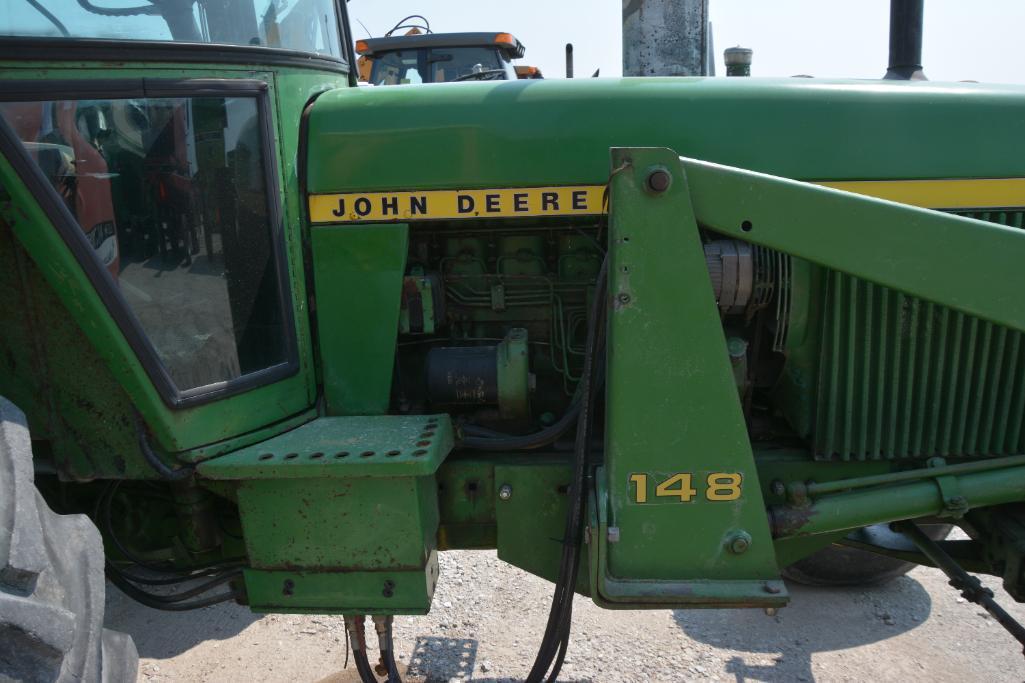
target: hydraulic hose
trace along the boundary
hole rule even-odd
[[[574,449],[573,476],[571,480],[568,498],[568,506],[559,571],[545,632],[533,665],[526,679],[528,683],[555,682],[563,663],[570,635],[574,590],[579,569],[579,557],[592,427],[592,411],[599,384],[596,380],[596,359],[603,348],[607,308],[607,257],[603,262],[598,278],[592,313],[588,327],[583,370],[579,389],[581,398]]]
[[[186,611],[236,599],[238,596],[235,591],[231,591],[187,602],[167,602],[160,599],[165,596],[157,596],[142,590],[132,584],[120,575],[118,571],[108,564],[107,569],[107,577],[114,585],[131,598],[142,604],[152,608],[167,611]]]
[[[393,636],[392,630],[393,616],[374,616],[373,619],[379,640],[380,658],[387,672],[387,683],[402,683],[394,657]]]
[[[136,421],[138,444],[145,460],[157,473],[163,479],[171,482],[184,480],[194,473],[194,465],[185,466],[179,469],[172,469],[162,462],[150,446],[143,420],[138,415]]]
[[[530,450],[540,448],[552,443],[571,429],[579,416],[581,405],[579,401],[574,401],[570,406],[566,413],[555,423],[544,429],[534,433],[523,435],[504,435],[492,436],[497,433],[483,428],[477,428],[471,425],[463,426],[464,437],[461,442],[461,446],[477,450],[491,451]]]
[[[354,616],[345,616],[344,620],[357,671],[363,683],[379,683],[369,662],[366,651],[365,633],[364,629],[365,615],[356,615]]]

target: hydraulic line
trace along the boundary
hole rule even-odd
[[[595,362],[603,345],[607,307],[607,257],[603,262],[598,278],[593,309],[589,326],[580,387],[581,399],[574,451],[574,469],[568,496],[568,506],[560,567],[545,632],[533,665],[527,679],[528,683],[555,682],[564,660],[570,634],[574,590],[579,568],[580,541],[584,516],[584,506],[592,426],[591,413],[597,388]]]
[[[571,404],[567,411],[557,422],[546,428],[534,433],[518,436],[510,435],[492,436],[495,432],[483,429],[478,431],[471,425],[463,426],[464,437],[461,442],[462,446],[477,450],[492,451],[529,450],[543,447],[553,442],[566,433],[572,428],[580,413],[581,405],[579,401]]]
[[[107,570],[107,578],[124,593],[138,602],[151,608],[168,611],[186,611],[236,599],[238,596],[235,591],[226,592],[188,602],[163,602],[157,599],[164,596],[156,596],[140,589],[121,577],[118,571],[111,571],[112,567],[108,563]]]
[[[195,465],[189,465],[175,470],[170,468],[162,462],[150,446],[145,427],[141,417],[137,416],[136,421],[138,441],[139,446],[145,460],[158,474],[163,479],[167,481],[179,481],[190,477],[194,473]]]
[[[356,667],[362,683],[379,683],[369,662],[366,651],[365,633],[364,629],[365,615],[357,615],[353,616],[344,616],[346,630],[349,635],[349,641]]]
[[[183,572],[171,571],[142,561],[127,549],[114,533],[111,517],[111,501],[121,481],[111,483],[98,502],[97,523],[101,515],[108,538],[119,551],[137,567],[160,574],[159,578],[139,576],[126,572],[109,562],[105,565],[106,574],[113,584],[131,598],[151,608],[172,611],[186,611],[236,599],[238,594],[233,590],[206,597],[198,597],[218,586],[231,581],[241,576],[241,564],[237,561],[223,561]],[[169,594],[151,593],[134,584],[167,586],[202,580],[207,580],[179,593]]]
[[[378,616],[374,615],[373,620],[378,636],[381,663],[386,671],[388,683],[402,683],[394,657],[393,636],[392,632],[393,618],[391,615],[385,616]]]
[[[98,526],[101,522],[100,513],[102,513],[102,523],[108,537],[120,553],[127,559],[137,566],[150,571],[166,575],[171,575],[183,580],[190,580],[194,578],[200,578],[216,570],[226,570],[240,568],[246,558],[241,557],[218,561],[197,566],[188,570],[180,571],[154,565],[138,557],[132,552],[127,549],[113,531],[111,504],[114,495],[123,481],[118,480],[111,483],[107,490],[101,497],[98,504],[99,509],[95,520]],[[155,585],[162,585],[157,579],[152,579],[139,582]],[[180,581],[169,581],[166,583],[175,583]]]

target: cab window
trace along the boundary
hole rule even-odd
[[[276,184],[269,170],[268,153],[258,96],[0,101],[0,112],[88,240],[95,258],[107,272],[167,374],[180,392],[226,383],[289,362],[294,335],[285,306],[287,297],[275,244]]]

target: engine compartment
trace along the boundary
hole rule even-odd
[[[448,411],[462,424],[506,434],[523,434],[549,427],[571,408],[582,368],[589,316],[606,247],[607,231],[602,219],[583,222],[576,220],[490,223],[483,221],[422,223],[410,231],[391,406],[396,414]],[[789,298],[789,258],[766,249],[708,234],[702,236],[710,281],[719,309],[738,391],[750,424],[769,425],[771,414],[766,392],[773,386],[782,366]],[[673,291],[670,282],[665,296],[689,296],[687,292]]]

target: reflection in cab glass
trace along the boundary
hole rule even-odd
[[[123,2],[80,0],[32,0],[23,2],[0,2],[0,35],[66,39],[74,38],[225,44],[252,47],[281,48],[319,54],[339,58],[342,54],[335,0],[160,0]]]
[[[258,102],[252,97],[196,97],[0,103],[0,113],[15,132],[85,234],[105,269],[109,272],[174,382],[183,390],[230,380],[286,361],[285,329],[278,273],[274,257]]]

